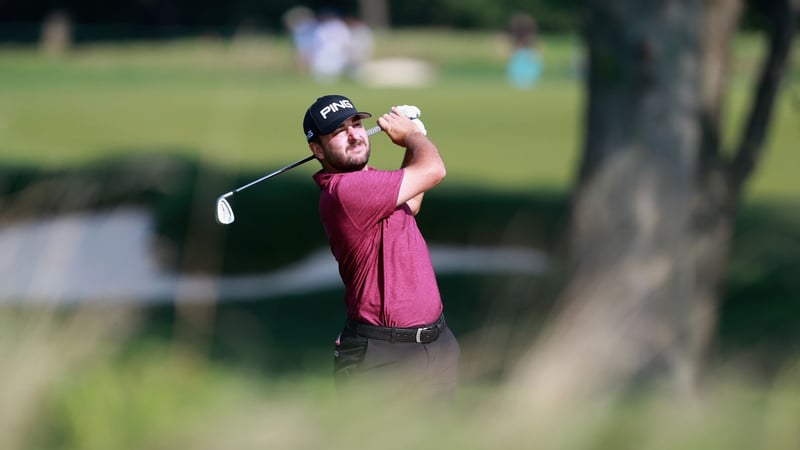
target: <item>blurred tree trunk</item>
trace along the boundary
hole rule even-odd
[[[375,30],[387,29],[390,25],[389,0],[359,0],[359,6],[361,18],[369,27]]]
[[[735,217],[745,183],[760,158],[775,98],[787,67],[797,6],[791,0],[761,1],[759,5],[768,21],[768,45],[747,124],[734,152],[722,151],[722,112],[732,42],[742,11],[742,0],[587,0],[585,38],[588,50],[588,97],[584,151],[573,200],[567,266],[569,276],[560,295],[560,309],[522,369],[520,383],[542,406],[564,406],[641,381],[670,381],[681,393],[693,393],[713,332]]]

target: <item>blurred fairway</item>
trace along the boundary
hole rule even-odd
[[[28,48],[0,48],[0,162],[64,167],[127,153],[174,152],[237,171],[242,168],[270,170],[308,155],[299,124],[306,107],[319,95],[336,91],[350,96],[359,107],[378,115],[396,103],[420,105],[431,137],[439,144],[449,168],[446,186],[475,186],[503,190],[527,190],[534,187],[562,191],[569,186],[582,142],[583,87],[575,72],[581,54],[577,37],[553,37],[542,41],[545,69],[542,83],[527,91],[513,89],[504,79],[505,44],[501,35],[425,32],[406,32],[379,36],[377,57],[416,57],[436,64],[439,75],[434,85],[419,89],[370,89],[348,81],[323,86],[292,70],[291,49],[285,39],[275,37],[229,42],[210,39],[154,44],[129,44],[82,46],[61,57],[47,58]],[[797,87],[789,86],[779,101],[766,155],[754,178],[751,191],[756,196],[794,198],[800,191],[793,169],[800,166],[796,144],[800,138],[800,110]],[[741,40],[727,121],[737,123],[750,88],[745,82],[759,55],[753,39]],[[398,164],[397,153],[383,136],[374,137],[374,165],[392,168]],[[739,135],[732,126],[728,131],[731,139]]]

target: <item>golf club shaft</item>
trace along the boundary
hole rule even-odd
[[[370,136],[377,133],[381,131],[381,127],[378,125],[375,126],[367,130],[367,136]]]
[[[231,194],[237,193],[254,185],[291,169],[305,163],[315,159],[315,155],[310,155],[310,156],[292,163],[277,170],[268,174],[245,185],[238,188],[231,192]]]
[[[310,155],[310,156],[292,163],[277,170],[251,182],[232,191],[225,195],[225,197],[232,195],[263,181],[287,171],[312,160],[315,159],[315,155]],[[370,136],[382,130],[379,125],[367,130],[367,135]]]

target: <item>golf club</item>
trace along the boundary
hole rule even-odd
[[[227,199],[235,194],[256,184],[278,175],[305,163],[315,159],[315,155],[310,156],[292,163],[251,182],[222,195],[217,198],[216,207],[216,219],[218,223],[227,225],[234,222],[235,218],[234,213],[230,204]],[[380,131],[380,126],[376,126],[367,130],[367,135],[370,136]]]

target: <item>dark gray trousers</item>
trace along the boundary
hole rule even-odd
[[[417,343],[400,343],[357,336],[346,326],[337,340],[334,353],[334,377],[337,389],[341,392],[347,390],[349,386],[361,387],[376,386],[382,393],[391,397],[396,396],[402,399],[435,399],[449,403],[454,400],[458,374],[460,347],[453,333],[446,326],[435,341],[427,344]]]

